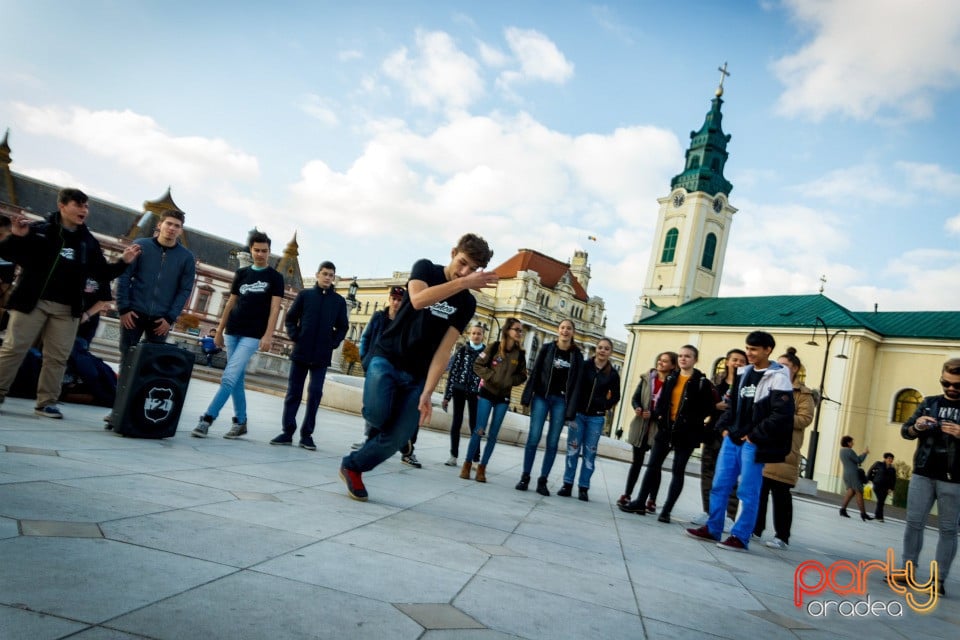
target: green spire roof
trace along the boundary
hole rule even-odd
[[[724,178],[723,171],[728,155],[726,148],[731,136],[723,133],[721,123],[722,88],[719,88],[700,130],[690,133],[691,143],[686,153],[686,169],[671,180],[671,189],[682,187],[689,192],[705,192],[712,196],[722,192],[728,197],[734,186]]]

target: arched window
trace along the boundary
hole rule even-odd
[[[669,263],[674,261],[679,232],[677,228],[671,228],[666,234],[661,259],[661,263]]]
[[[726,357],[722,357],[715,360],[712,370],[713,372],[713,379],[717,379],[725,375],[726,371]]]
[[[694,155],[690,157],[688,169],[692,170],[698,168],[700,164],[700,160],[699,157]]]
[[[713,233],[709,233],[706,238],[701,263],[701,267],[709,270],[713,270],[717,241],[717,236]]]
[[[924,396],[915,389],[904,389],[896,395],[891,421],[897,423],[903,423],[913,414],[922,401]]]

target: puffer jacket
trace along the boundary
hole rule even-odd
[[[10,236],[0,244],[0,256],[22,267],[17,285],[10,295],[6,308],[25,313],[31,313],[43,295],[49,278],[52,274],[64,244],[60,213],[56,211],[49,214],[46,220],[32,223],[26,236]],[[77,268],[69,271],[68,276],[74,281],[70,288],[76,293],[70,305],[74,317],[80,317],[83,312],[82,295],[88,278],[100,281],[111,281],[121,275],[127,266],[122,260],[114,263],[108,263],[104,257],[100,245],[84,224],[77,229],[80,243],[76,258]]]
[[[795,487],[799,477],[800,453],[805,431],[813,421],[815,404],[811,390],[802,384],[796,383],[793,391],[795,407],[791,447],[790,451],[783,463],[769,463],[764,465],[763,476]]]
[[[499,354],[500,342],[496,341],[487,346],[477,358],[474,364],[474,371],[482,381],[480,394],[494,400],[505,400],[509,397],[512,387],[522,384],[527,378],[524,350],[520,348],[518,344],[502,358]]]

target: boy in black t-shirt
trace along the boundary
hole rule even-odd
[[[223,436],[231,440],[247,433],[247,420],[244,381],[247,363],[257,350],[269,351],[272,345],[272,338],[284,292],[284,282],[281,274],[268,265],[270,250],[270,238],[265,234],[256,230],[249,235],[248,244],[254,265],[238,269],[231,287],[231,293],[216,330],[215,345],[221,348],[226,347],[228,361],[222,375],[220,387],[206,411],[200,418],[197,427],[191,432],[194,437],[206,437],[210,427],[229,398],[233,398],[234,412],[233,427]]]
[[[340,475],[351,498],[365,502],[368,495],[360,476],[390,457],[409,441],[418,426],[429,422],[432,415],[432,394],[446,366],[450,351],[474,314],[477,303],[469,290],[494,286],[499,279],[496,273],[483,271],[493,254],[485,240],[473,234],[465,234],[451,252],[451,262],[445,267],[425,259],[417,261],[413,266],[405,295],[396,316],[374,347],[365,380],[363,397],[364,417],[378,434],[342,460]]]

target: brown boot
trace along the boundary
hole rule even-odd
[[[478,482],[486,483],[486,478],[485,473],[486,465],[482,464],[477,465],[476,480]]]
[[[472,466],[472,461],[467,461],[463,463],[459,477],[462,479],[470,479],[470,474]]]

